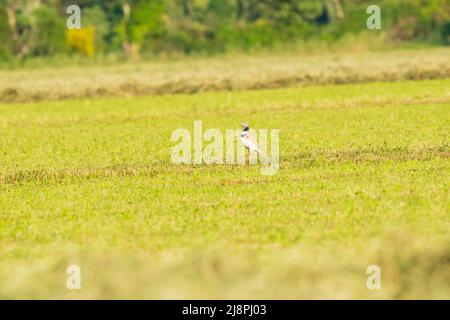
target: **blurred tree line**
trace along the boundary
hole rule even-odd
[[[431,40],[448,44],[450,35],[450,0],[384,0],[372,1],[350,0],[107,0],[0,0],[0,60],[14,58],[22,59],[32,56],[50,56],[63,53],[75,53],[90,56],[114,52],[119,52],[127,56],[179,52],[188,53],[199,52],[214,53],[236,48],[246,50],[258,47],[270,47],[299,40],[314,40],[330,43],[348,34],[357,34],[366,30],[367,8],[368,4],[378,4],[382,10],[382,31],[390,41],[420,41]],[[81,7],[81,30],[69,30],[66,26],[67,14],[66,9],[71,3]]]

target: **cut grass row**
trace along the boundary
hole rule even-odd
[[[144,63],[84,68],[69,67],[20,70],[0,71],[0,102],[18,102],[103,97],[126,97],[140,95],[154,95],[211,91],[278,88],[301,85],[360,83],[378,81],[422,80],[431,79],[442,79],[450,77],[450,69],[448,61],[450,49],[445,47],[431,49],[349,53],[328,53],[311,55],[287,53],[268,54],[247,56],[242,55],[216,58],[194,58],[178,61],[159,61]]]

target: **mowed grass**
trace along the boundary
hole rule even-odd
[[[449,63],[450,47],[437,47],[412,50],[405,50],[345,52],[327,50],[321,53],[294,52],[226,55],[219,57],[195,57],[180,59],[160,60],[126,64],[77,67],[70,64],[62,68],[56,66],[10,70],[0,70],[0,102],[24,102],[106,97],[115,97],[188,93],[192,94],[207,91],[230,91],[256,89],[279,88],[301,85],[345,84],[384,81],[445,79],[450,77],[450,67]]]
[[[341,298],[450,298],[450,221],[449,180],[450,79],[429,81],[343,85],[232,92],[213,92],[190,95],[121,98],[0,105],[0,298],[7,298]],[[203,129],[239,128],[242,121],[248,121],[253,128],[280,129],[280,171],[272,176],[262,176],[258,165],[174,165],[171,161],[171,133],[179,127],[193,132],[193,120],[203,120]],[[80,265],[82,273],[82,290],[72,292],[66,288],[66,268],[71,264]],[[382,270],[382,290],[374,291],[366,289],[367,267],[376,264]]]

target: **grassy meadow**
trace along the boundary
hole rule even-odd
[[[450,202],[449,193],[450,171],[450,85],[447,49],[421,51],[361,54],[321,64],[318,56],[295,60],[260,57],[252,64],[245,60],[227,66],[227,57],[163,65],[159,69],[150,65],[106,66],[87,70],[84,75],[75,68],[1,71],[0,140],[0,298],[148,298],[152,299],[211,298],[293,299],[304,298],[365,298],[369,299],[450,298]],[[193,120],[203,120],[203,128],[238,129],[243,120],[255,128],[280,129],[280,171],[272,176],[260,175],[260,165],[172,165],[170,134],[179,127],[193,131]],[[66,289],[66,267],[72,263],[81,266],[82,290]],[[378,265],[382,272],[382,290],[367,290],[367,266]],[[119,91],[128,83],[140,84],[141,88]],[[188,82],[192,89],[175,89]]]

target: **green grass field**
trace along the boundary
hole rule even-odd
[[[450,298],[450,221],[449,180],[450,79],[318,86],[226,92],[208,92],[191,95],[170,95],[0,104],[0,298],[283,298],[287,299],[306,298]],[[239,129],[242,121],[248,121],[253,128],[280,128],[280,171],[272,176],[262,176],[258,165],[175,165],[171,163],[171,133],[178,128],[193,130],[193,120],[203,120],[203,128]],[[71,264],[80,265],[82,274],[82,289],[74,292],[66,288],[66,267]],[[377,264],[382,270],[382,290],[367,290],[367,266]]]

